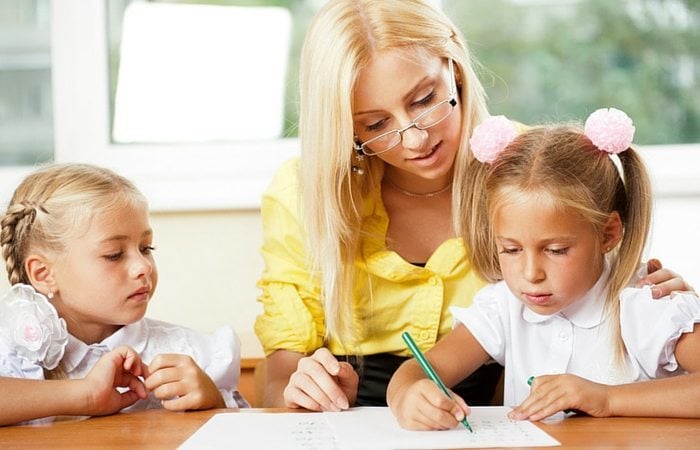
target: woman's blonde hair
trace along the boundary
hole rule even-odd
[[[129,180],[107,169],[85,164],[54,164],[42,168],[27,176],[16,189],[1,222],[0,242],[10,284],[20,283],[31,284],[24,266],[24,261],[29,252],[39,249],[56,252],[62,252],[69,238],[86,231],[90,219],[95,215],[122,205],[126,202],[135,202],[146,204],[146,199]]]
[[[352,314],[355,280],[354,266],[361,234],[362,204],[365,197],[376,188],[383,174],[384,164],[380,158],[365,157],[362,161],[353,161],[353,92],[361,70],[369,65],[375,56],[389,50],[399,50],[416,57],[428,54],[453,59],[460,81],[460,106],[462,110],[462,140],[455,164],[453,192],[462,192],[469,158],[468,139],[472,130],[487,114],[483,89],[472,66],[471,58],[462,34],[443,12],[423,0],[329,0],[317,14],[308,31],[301,53],[299,134],[301,143],[300,179],[304,222],[312,274],[318,278],[325,307],[326,338],[332,335],[345,344],[351,344],[355,335]],[[461,210],[461,198],[453,194],[453,211]],[[458,230],[459,214],[452,214]],[[353,172],[353,166],[358,166],[362,174]]]
[[[624,182],[621,174],[609,154],[598,149],[584,134],[580,126],[573,124],[565,124],[533,128],[516,137],[491,165],[472,160],[465,196],[465,207],[463,212],[464,230],[474,268],[485,279],[493,282],[502,278],[498,258],[498,253],[491,226],[497,209],[507,201],[506,197],[518,192],[549,194],[565,210],[580,215],[600,234],[611,213],[619,213],[623,226],[623,236],[616,249],[609,254],[610,271],[606,307],[614,314],[613,326],[618,337],[617,356],[624,353],[619,331],[619,294],[630,282],[636,274],[650,231],[652,203],[650,178],[640,156],[632,147],[619,154]]]

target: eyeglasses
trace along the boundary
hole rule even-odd
[[[430,108],[419,115],[409,124],[403,128],[392,130],[370,139],[363,143],[356,141],[353,148],[361,155],[375,156],[387,152],[397,146],[402,142],[402,137],[404,132],[414,127],[420,130],[425,130],[438,124],[447,118],[452,112],[457,103],[456,96],[456,89],[453,65],[452,59],[448,59],[448,64],[450,76],[450,90],[449,97]]]

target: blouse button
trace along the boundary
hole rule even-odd
[[[436,277],[431,277],[430,279],[429,277],[428,283],[432,286],[438,285],[437,284],[438,282]]]
[[[428,332],[424,330],[419,333],[419,336],[421,340],[428,340],[429,336],[430,338],[429,332]]]
[[[561,341],[565,341],[567,340],[569,336],[566,332],[563,331],[559,333],[559,337]]]

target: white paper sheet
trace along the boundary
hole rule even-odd
[[[353,450],[414,449],[440,449],[486,447],[554,446],[560,443],[528,421],[510,421],[506,415],[510,408],[502,407],[473,407],[468,420],[475,433],[469,433],[461,424],[453,430],[441,431],[412,431],[401,429],[388,408],[374,407],[361,407],[337,413],[267,413],[247,412],[219,414],[214,416],[196,432],[181,446],[180,450],[203,449],[256,449]]]
[[[437,431],[411,431],[401,428],[388,408],[364,407],[338,413],[324,413],[326,418],[339,442],[348,446],[343,448],[358,450],[370,449],[374,450],[385,449],[444,449],[484,447],[556,446],[560,443],[529,421],[513,421],[508,419],[506,414],[512,408],[502,407],[472,407],[468,421],[474,432],[470,433],[461,423],[453,430]]]
[[[182,450],[225,449],[267,450],[278,449],[301,450],[337,450],[341,449],[322,413],[270,413],[240,412],[238,413],[225,413],[215,415],[178,448]]]

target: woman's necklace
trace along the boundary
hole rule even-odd
[[[436,191],[424,193],[418,193],[409,191],[402,188],[397,185],[389,178],[385,177],[386,181],[395,189],[401,193],[408,196],[415,197],[432,197],[438,195],[447,191],[452,185],[452,181],[444,187]]]

